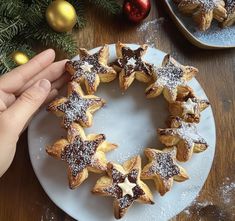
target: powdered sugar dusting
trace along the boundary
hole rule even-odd
[[[198,31],[194,32],[195,37],[196,37],[202,41],[205,42],[218,45],[222,44],[223,45],[235,45],[235,30],[234,26],[223,28],[223,29],[218,26],[214,26],[213,29],[210,29],[205,32],[202,32]]]
[[[165,18],[161,17],[159,18],[145,22],[137,29],[138,34],[139,33],[143,33],[144,31],[144,42],[152,47],[154,47],[156,44],[156,39],[159,37],[158,34],[159,29],[164,22],[165,20]]]
[[[181,68],[175,66],[171,63],[169,61],[169,64],[164,67],[159,68],[156,70],[157,74],[157,84],[162,85],[170,89],[174,89],[175,88],[179,85],[181,85],[185,84],[184,80],[182,79],[183,75],[183,72]]]
[[[198,133],[197,129],[196,124],[192,123],[188,123],[181,121],[181,125],[180,127],[175,129],[175,133],[177,134],[188,143],[188,148],[193,147],[193,144],[196,143],[206,144],[206,142]]]
[[[100,135],[94,140],[82,140],[81,136],[76,136],[75,140],[71,144],[67,145],[61,155],[61,159],[67,162],[71,170],[74,177],[76,177],[79,172],[80,172],[89,165],[91,165],[93,156],[95,153],[98,147],[105,139],[104,135]]]
[[[160,153],[155,153],[154,158],[153,164],[151,168],[150,169],[150,173],[157,174],[159,174],[162,178],[167,179],[171,178],[174,176],[179,174],[180,172],[180,170],[178,166],[174,163],[173,157],[173,152],[161,152],[163,153],[158,152]]]
[[[85,125],[88,119],[86,113],[89,107],[96,103],[101,102],[101,99],[96,98],[98,99],[89,98],[91,99],[82,98],[78,93],[74,92],[72,92],[72,93],[68,98],[68,100],[57,107],[57,109],[63,112],[64,112],[64,125],[67,129],[74,121],[80,121],[84,122]]]
[[[235,218],[235,182],[233,181],[228,177],[227,176],[225,180],[222,184],[218,189],[211,189],[208,194],[209,198],[204,200],[200,200],[200,196],[199,196],[182,212],[184,213],[186,217],[190,219],[192,216],[196,216],[199,218],[212,218],[209,220],[227,221],[234,220]],[[220,207],[218,207],[216,202],[220,201]]]

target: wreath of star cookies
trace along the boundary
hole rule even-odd
[[[80,49],[80,60],[76,61],[70,61],[66,63],[66,69],[71,75],[71,81],[68,85],[68,92],[67,97],[57,98],[49,104],[47,110],[62,118],[62,127],[67,130],[67,137],[59,139],[54,144],[46,146],[46,152],[51,156],[64,162],[67,166],[67,170],[69,186],[72,190],[78,187],[88,178],[89,172],[98,173],[103,173],[102,177],[98,179],[92,190],[94,194],[113,198],[114,215],[116,219],[122,218],[135,201],[146,204],[154,204],[153,198],[150,188],[142,181],[149,179],[154,181],[156,191],[162,196],[172,189],[174,181],[182,182],[190,178],[186,171],[179,163],[187,161],[191,159],[193,153],[198,153],[207,149],[208,145],[204,138],[199,135],[197,131],[197,124],[200,120],[200,113],[209,106],[209,100],[198,98],[192,88],[187,85],[187,81],[191,79],[198,73],[197,69],[191,66],[185,66],[174,60],[170,55],[166,55],[161,66],[157,67],[144,61],[143,57],[147,50],[147,46],[143,45],[134,50],[119,42],[116,46],[117,59],[108,66],[108,46],[106,45],[97,52],[93,54],[89,54],[86,49]],[[132,83],[136,79],[147,84],[146,95],[151,98],[157,97],[162,93],[169,104],[170,115],[168,128],[162,129],[157,129],[160,141],[165,145],[164,150],[159,150],[155,148],[146,148],[144,152],[149,161],[142,169],[140,156],[135,156],[128,160],[122,165],[117,164],[114,162],[109,162],[106,157],[106,152],[113,150],[117,145],[107,142],[104,134],[92,134],[86,135],[83,128],[92,126],[92,114],[103,106],[106,102],[102,99],[92,94],[97,90],[99,82],[108,82],[113,80],[119,74],[119,81],[121,90],[126,90]],[[84,83],[88,94],[84,93],[80,85]]]

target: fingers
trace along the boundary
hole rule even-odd
[[[44,79],[42,79],[37,82],[29,88],[16,100],[14,104],[9,107],[3,114],[5,115],[4,117],[9,120],[9,126],[10,128],[14,128],[14,133],[15,133],[19,134],[22,130],[30,117],[34,114],[45,100],[50,92],[51,88],[51,84],[48,80]]]
[[[65,64],[67,60],[61,60],[63,61],[56,62],[50,65],[43,70],[32,78],[22,87],[16,93],[16,95],[20,95],[20,94],[31,86],[36,82],[41,79],[46,79],[52,82],[58,79],[64,72],[64,70]]]
[[[27,63],[16,68],[4,75],[0,78],[0,89],[8,93],[13,93],[20,89],[22,87],[33,77],[44,69],[53,62],[55,58],[55,54],[54,50],[50,49],[47,50],[37,55],[28,62]]]

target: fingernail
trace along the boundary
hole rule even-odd
[[[50,81],[47,80],[47,79],[43,79],[39,81],[39,87],[43,89],[43,90],[47,92],[51,89],[51,85]]]

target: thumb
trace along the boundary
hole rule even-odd
[[[37,110],[43,103],[47,97],[49,93],[51,88],[51,84],[48,80],[44,79],[38,81],[33,85],[21,94],[21,96],[3,113],[7,114],[13,123],[14,129],[18,133],[20,133],[29,119]]]

